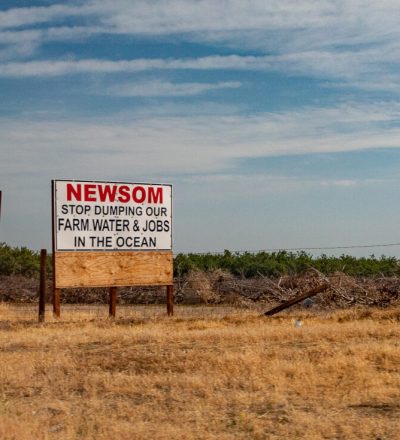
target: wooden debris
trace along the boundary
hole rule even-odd
[[[289,307],[315,295],[326,290],[329,286],[329,282],[325,282],[318,286],[313,288],[302,294],[292,299],[287,301],[282,304],[271,309],[264,313],[265,316],[271,316]]]

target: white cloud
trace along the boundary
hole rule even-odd
[[[319,22],[325,17],[329,19],[329,14],[333,9],[328,2],[321,1],[318,7],[311,7],[314,2],[306,1],[301,2],[275,1],[266,2],[261,0],[253,0],[249,3],[245,3],[239,0],[224,0],[217,2],[210,0],[196,1],[174,0],[164,1],[157,0],[152,2],[142,1],[117,0],[116,2],[108,0],[94,0],[89,3],[91,8],[101,16],[104,24],[117,29],[121,32],[132,33],[157,33],[161,34],[170,33],[220,31],[231,31],[270,27],[277,28],[288,28],[299,25],[299,20],[302,25],[311,26]]]
[[[222,0],[218,2],[211,0],[194,1],[178,0],[155,0],[151,2],[140,0],[90,0],[76,5],[53,4],[47,7],[31,7],[13,8],[0,12],[0,28],[9,28],[39,24],[50,23],[70,17],[79,16],[91,17],[92,22],[102,24],[106,31],[111,29],[115,32],[120,32],[136,34],[165,34],[189,32],[229,31],[272,28],[285,29],[316,26],[332,24],[341,16],[341,6],[328,1],[316,2],[312,0],[306,0],[294,3],[287,0],[265,2],[261,0],[253,0],[249,3],[244,3],[239,0]]]
[[[241,87],[241,83],[232,81],[230,82],[206,83],[175,83],[160,81],[147,81],[143,82],[127,83],[113,86],[109,90],[110,95],[125,97],[144,97],[167,96],[173,96],[177,97],[198,95],[212,90],[229,89],[237,88]]]
[[[322,186],[330,186],[349,187],[354,186],[360,183],[360,181],[351,179],[341,179],[337,180],[323,180],[321,183]],[[366,181],[362,181],[363,183]]]
[[[375,186],[394,182],[389,179],[323,179],[310,177],[308,178],[291,175],[291,176],[271,174],[249,173],[231,173],[194,174],[189,176],[181,176],[175,179],[178,183],[190,184],[197,185],[195,184],[209,185],[210,188],[218,186],[224,185],[231,190],[235,198],[240,193],[245,196],[251,186],[253,193],[282,192],[303,190],[308,188],[325,187],[341,187],[345,188],[359,186]],[[229,191],[225,191],[222,196],[226,198]]]
[[[215,45],[230,46],[234,52],[238,50],[255,49],[260,53],[260,57],[205,57],[194,60],[174,60],[168,61],[146,60],[119,62],[110,65],[111,61],[85,60],[77,62],[45,61],[40,64],[20,65],[11,63],[1,67],[3,75],[25,76],[31,70],[33,75],[57,75],[78,72],[95,72],[136,71],[142,63],[142,69],[175,68],[217,69],[270,69],[292,74],[310,75],[317,78],[334,80],[341,85],[370,89],[399,91],[397,72],[400,66],[400,27],[398,23],[398,2],[393,0],[382,0],[378,2],[359,0],[304,0],[296,2],[288,0],[253,0],[249,3],[238,0],[206,0],[198,1],[176,0],[133,1],[127,0],[90,0],[67,5],[59,4],[46,7],[14,8],[0,13],[0,29],[10,29],[18,33],[21,25],[21,47],[14,52],[18,55],[32,54],[41,41],[83,38],[99,33],[108,33],[138,36],[173,36],[178,39],[210,42]],[[69,28],[65,18],[79,17],[80,26]],[[40,28],[30,29],[37,34],[30,42],[26,27],[42,24]],[[12,59],[12,53],[3,48],[2,58]],[[4,44],[12,48],[18,46],[4,38]],[[387,82],[388,75],[392,80]]]
[[[111,60],[89,59],[74,60],[74,59],[52,61],[51,60],[20,62],[10,62],[0,64],[0,76],[12,76],[16,77],[35,76],[53,76],[84,73],[100,73],[139,72],[149,70],[216,70],[221,69],[230,70],[286,70],[286,72],[307,72],[327,78],[353,78],[362,72],[346,72],[344,66],[351,60],[352,54],[341,55],[342,62],[326,54],[310,53],[301,55],[281,56],[262,56],[218,55],[195,58],[145,58],[130,60],[121,60],[117,61]],[[313,68],[313,60],[324,60]],[[363,58],[367,59],[373,54],[365,54]],[[370,72],[376,75],[380,72]]]
[[[337,54],[326,52],[311,52],[278,56],[252,56],[230,55],[217,55],[195,58],[144,58],[129,60],[122,60],[84,59],[49,60],[18,62],[6,62],[0,63],[0,76],[6,77],[57,76],[86,73],[97,74],[113,74],[123,72],[137,72],[161,70],[228,70],[283,71],[287,74],[299,74],[312,76],[333,81],[326,86],[346,86],[376,90],[385,90],[400,91],[400,82],[396,74],[387,72],[385,65],[385,55],[381,53],[379,49],[371,49],[358,53],[349,52]],[[36,45],[34,38],[24,44],[23,40],[18,43],[24,52]],[[400,64],[400,47],[392,49],[392,57],[399,56],[391,65]],[[79,30],[84,33],[84,29]]]
[[[84,5],[85,12],[97,16],[104,27],[114,31],[132,34],[166,34],[189,33],[195,34],[195,38],[209,38],[242,46],[244,37],[253,46],[274,48],[274,42],[257,38],[273,31],[289,33],[286,43],[294,44],[299,48],[305,41],[307,49],[335,44],[361,44],[366,40],[383,41],[393,38],[393,33],[398,34],[398,2],[393,0],[383,0],[376,2],[361,0],[303,0],[294,2],[290,0],[253,0],[246,2],[239,0],[222,0],[217,2],[213,0],[192,1],[182,0],[155,0],[151,2],[146,1],[116,0],[91,0]],[[299,37],[295,40],[292,33]],[[316,40],[315,36],[324,37]]]
[[[110,119],[64,122],[39,122],[3,120],[0,124],[0,142],[2,146],[1,174],[5,179],[16,172],[20,175],[38,169],[44,174],[68,176],[74,171],[74,177],[96,178],[100,172],[121,174],[121,169],[133,174],[142,173],[156,174],[215,173],[228,172],[239,165],[241,160],[259,157],[314,153],[330,153],[382,148],[400,148],[400,105],[394,103],[389,106],[373,105],[365,107],[344,105],[334,108],[306,108],[301,111],[278,113],[268,113],[252,116],[231,115],[163,116],[156,117],[146,116],[114,120]]]
[[[85,11],[85,7],[79,6],[69,6],[61,4],[56,4],[56,5],[36,7],[11,8],[4,11],[0,11],[0,29],[18,28],[19,27],[33,25],[50,22],[68,17],[82,15]]]
[[[46,41],[60,41],[81,40],[99,32],[97,28],[81,26],[60,26],[56,27],[28,29],[24,30],[0,30],[0,55],[0,60],[12,60],[30,57],[34,56],[41,44]]]
[[[227,56],[210,56],[206,57],[178,59],[174,58],[163,59],[159,58],[153,59],[147,59],[123,60],[119,61],[92,59],[53,61],[48,60],[42,61],[16,62],[12,62],[0,64],[0,76],[12,76],[16,77],[35,76],[54,76],[70,74],[89,73],[107,73],[130,72],[139,72],[149,70],[181,70],[186,69],[201,70],[224,69],[263,69],[268,67],[269,63],[269,57],[240,56],[236,55],[229,55]]]
[[[40,44],[40,31],[32,30],[28,30],[24,31],[0,32],[0,60],[15,59],[32,55]]]

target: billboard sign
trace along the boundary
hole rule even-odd
[[[172,185],[117,182],[60,180],[53,180],[53,212],[54,248],[55,252],[108,251],[159,251],[172,250]]]

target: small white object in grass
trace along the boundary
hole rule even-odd
[[[300,328],[302,325],[302,321],[300,319],[296,319],[295,322],[294,326],[296,327],[294,328]]]

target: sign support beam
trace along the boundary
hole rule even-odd
[[[45,322],[45,311],[46,289],[46,283],[47,273],[46,269],[47,263],[47,249],[41,249],[40,258],[40,275],[39,298],[39,314],[38,318],[39,322]]]
[[[117,287],[112,287],[111,286],[109,294],[110,293],[109,312],[109,317],[111,318],[115,318],[116,314],[117,294]]]
[[[167,295],[167,312],[168,316],[173,316],[174,312],[174,300],[173,289],[173,285],[168,285],[166,289]]]
[[[60,318],[60,311],[61,293],[61,289],[57,288],[54,288],[53,291],[53,313],[56,318]]]

